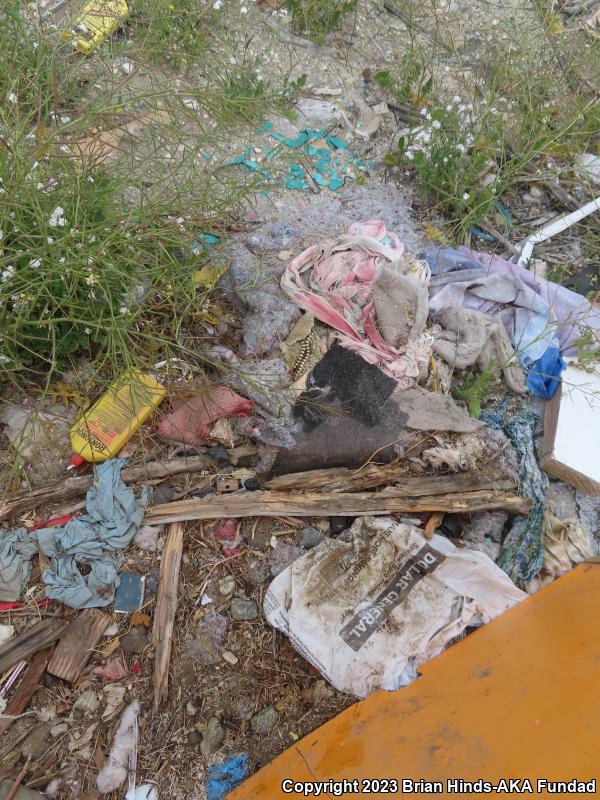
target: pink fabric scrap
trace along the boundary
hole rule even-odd
[[[386,342],[378,327],[373,300],[373,285],[378,269],[383,266],[402,271],[405,267],[404,246],[395,234],[387,231],[383,222],[372,220],[351,225],[346,235],[310,247],[297,256],[287,267],[281,279],[282,290],[300,307],[337,331],[337,338],[343,346],[356,352],[369,363],[378,365],[403,388],[414,386],[428,366],[431,352],[431,337],[424,333],[397,349]]]
[[[238,528],[236,520],[231,518],[220,519],[215,530],[215,539],[221,546],[223,554],[227,557],[241,553],[239,546],[242,540],[241,534],[238,532]]]
[[[228,387],[218,385],[206,390],[199,389],[199,393],[184,399],[172,413],[167,416],[159,423],[158,428],[160,436],[193,445],[210,438],[211,431],[210,424],[221,418],[236,415],[244,416],[248,415],[253,404],[251,400],[241,396]]]

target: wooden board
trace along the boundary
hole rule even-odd
[[[555,395],[546,405],[544,421],[544,435],[540,467],[548,474],[572,485],[589,494],[600,495],[600,460],[598,454],[600,447],[600,373],[596,371],[587,372],[574,365],[569,365],[563,374],[561,382]]]
[[[475,472],[465,472],[442,476],[421,476],[417,477],[407,474],[406,466],[402,463],[380,465],[371,463],[359,469],[333,468],[294,473],[275,477],[265,483],[266,489],[279,491],[300,490],[306,491],[323,489],[329,493],[354,491],[392,484],[395,496],[410,496],[431,495],[489,489],[516,489],[516,481],[508,476],[504,470],[490,468]]]
[[[583,796],[557,791],[551,794],[537,791],[536,779],[589,781],[600,778],[600,760],[598,756],[600,601],[600,565],[582,564],[419,667],[419,678],[395,692],[380,691],[352,706],[293,745],[228,795],[228,800],[272,800],[285,797],[302,798],[300,794],[282,792],[282,781],[358,781],[359,790],[335,792],[336,796],[353,800],[365,797],[418,798],[567,797]],[[448,791],[448,779],[486,780],[495,784],[501,779],[531,779],[534,792],[513,792]],[[374,788],[366,794],[364,780],[398,780],[397,793],[387,784],[387,794]],[[402,791],[402,781],[441,781],[440,791],[425,788]],[[319,796],[330,799],[335,794],[331,786]],[[597,797],[597,790],[584,796]]]
[[[28,512],[41,505],[68,501],[78,497],[82,497],[93,484],[94,478],[92,474],[67,479],[59,483],[16,492],[5,495],[0,503],[0,521],[8,519],[12,516]],[[206,468],[213,462],[205,456],[188,457],[162,462],[154,462],[138,467],[128,467],[122,470],[121,475],[122,480],[127,484],[139,481],[167,478],[177,474],[197,472]],[[210,476],[206,482],[211,482],[214,476]]]
[[[37,652],[53,644],[60,636],[68,624],[65,620],[58,618],[50,618],[41,621],[9,641],[0,647],[0,675],[15,666],[19,661],[27,660]]]
[[[16,691],[12,695],[9,700],[0,722],[0,734],[8,730],[15,720],[9,717],[16,717],[24,711],[32,696],[42,679],[51,654],[51,648],[45,648],[34,655],[31,660]]]
[[[419,497],[396,496],[392,489],[377,493],[347,493],[321,494],[317,493],[251,492],[169,503],[149,508],[144,521],[149,524],[161,524],[169,522],[227,517],[239,518],[257,516],[269,517],[278,516],[346,516],[383,515],[396,512],[413,513],[440,511],[452,513],[469,513],[486,510],[501,509],[514,513],[528,514],[532,504],[531,500],[500,491],[492,490]]]
[[[165,547],[162,553],[157,602],[153,630],[153,639],[156,649],[154,679],[154,706],[156,711],[167,698],[170,660],[175,617],[177,606],[178,581],[183,547],[183,524],[176,522],[170,525]]]
[[[91,657],[94,649],[100,640],[111,621],[111,616],[97,609],[85,609],[72,621],[62,637],[48,665],[47,670],[50,674],[73,683],[81,674]]]

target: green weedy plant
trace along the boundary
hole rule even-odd
[[[476,418],[480,417],[482,401],[488,397],[499,386],[501,382],[494,368],[494,361],[492,358],[486,366],[483,371],[466,370],[462,380],[454,387],[453,394],[455,397],[466,401],[471,415]]]
[[[155,28],[178,10],[160,0],[151,0],[145,10],[155,21],[142,31],[135,17],[128,24],[128,39],[115,35],[87,58],[70,54],[59,30],[39,26],[20,10],[19,0],[8,0],[0,12],[0,201],[0,379],[43,375],[48,384],[56,371],[75,366],[83,355],[108,381],[130,365],[145,367],[174,355],[192,361],[201,359],[210,326],[217,322],[220,310],[213,305],[212,284],[194,279],[208,258],[206,250],[192,252],[195,234],[223,234],[228,223],[238,217],[257,188],[257,177],[221,167],[231,158],[226,143],[274,105],[284,110],[300,84],[285,81],[276,89],[261,79],[259,63],[237,50],[238,65],[224,68],[225,59],[199,47],[207,6],[184,1],[186,11],[175,31]],[[109,138],[124,125],[143,116],[146,121],[134,135],[125,134],[113,159],[79,158],[77,142],[106,131]],[[172,53],[169,42],[177,42],[177,57],[185,53],[185,64],[171,59],[170,66],[194,67],[194,77],[174,85],[172,74],[166,75],[156,62]],[[119,69],[124,59],[136,67],[133,76]],[[149,53],[142,49],[146,40],[157,46]]]
[[[294,26],[300,31],[312,35],[316,41],[323,40],[325,36],[340,26],[344,17],[356,10],[359,0],[286,0],[286,8],[292,15]]]

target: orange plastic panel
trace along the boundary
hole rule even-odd
[[[552,795],[537,791],[537,779],[596,781],[600,792],[600,564],[583,564],[421,667],[422,676],[410,685],[393,693],[379,692],[353,706],[294,745],[229,795],[229,800],[278,800],[302,795],[282,792],[282,780],[313,781],[389,778],[443,782],[445,797],[493,797],[497,794],[447,792],[446,779],[479,780],[530,779],[534,792],[523,796],[574,797],[561,792]],[[424,797],[420,794],[402,793],[402,784],[395,796]],[[353,798],[368,796],[347,792],[337,796]],[[334,797],[331,790],[320,797]]]

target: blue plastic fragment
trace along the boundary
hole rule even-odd
[[[329,189],[334,191],[340,188],[344,185],[344,179],[337,177],[333,177],[327,185]]]
[[[243,782],[248,775],[249,771],[249,757],[247,753],[243,753],[232,757],[221,764],[209,766],[208,771],[207,794],[207,800],[224,800],[229,793]]]
[[[484,241],[493,242],[497,241],[494,236],[485,232],[477,226],[472,226],[470,229],[470,234],[476,238],[484,240]]]
[[[321,173],[314,171],[315,172],[311,172],[311,176],[317,185],[324,187],[328,186],[327,185],[327,181],[324,178]]]
[[[496,207],[500,213],[504,216],[507,221],[509,225],[512,225],[512,215],[510,211],[506,206],[501,200],[497,199],[495,203]]]
[[[259,134],[272,130],[274,126],[272,122],[266,120],[261,127],[261,128],[258,129],[257,134]]]
[[[194,254],[197,255],[201,252],[208,252],[211,248],[216,246],[220,242],[220,237],[216,235],[207,233],[196,233],[194,239],[191,245],[191,249]]]
[[[329,145],[335,149],[347,149],[349,145],[346,141],[336,136],[330,135],[326,137],[326,141]]]

